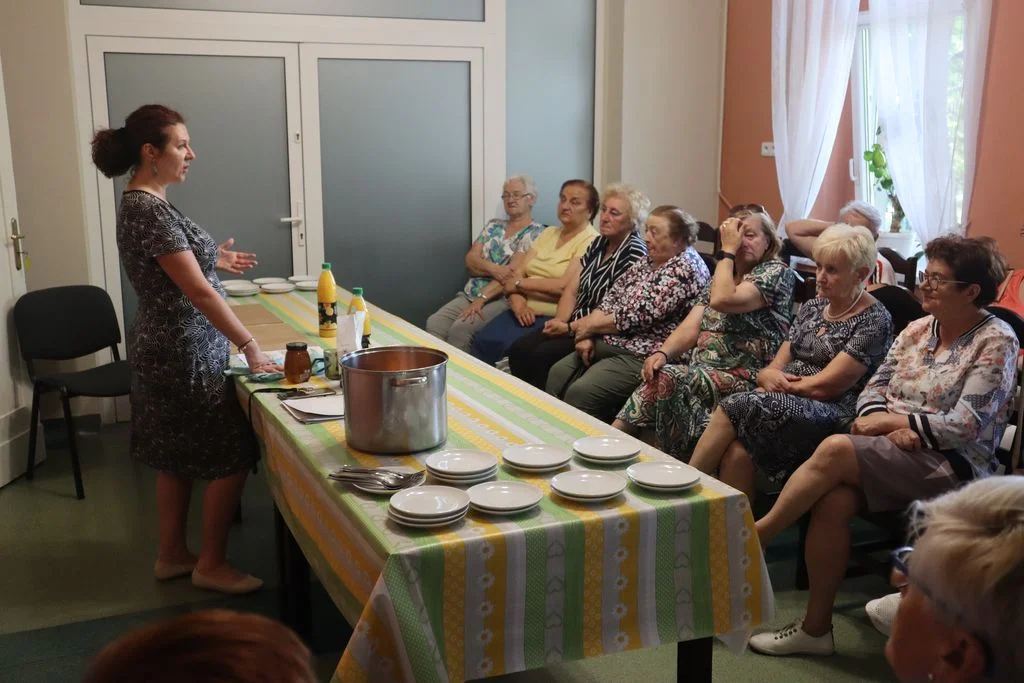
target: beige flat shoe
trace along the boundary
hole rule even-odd
[[[192,585],[198,588],[215,591],[227,594],[237,595],[250,593],[260,589],[263,585],[263,580],[251,575],[246,575],[242,578],[232,582],[216,580],[201,574],[196,570],[192,570]]]
[[[177,578],[189,575],[195,570],[196,563],[178,564],[170,564],[157,560],[154,565],[154,576],[156,580],[163,581]]]

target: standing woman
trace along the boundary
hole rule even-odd
[[[185,181],[194,155],[182,115],[162,105],[146,105],[131,113],[122,128],[98,131],[92,142],[92,159],[106,177],[132,174],[121,200],[117,221],[117,241],[122,264],[139,299],[138,313],[126,337],[131,371],[131,456],[158,470],[156,495],[159,521],[159,549],[153,572],[158,581],[191,574],[194,586],[235,594],[255,591],[263,581],[233,568],[226,561],[227,536],[244,484],[258,453],[255,439],[224,372],[228,366],[231,341],[240,348],[253,372],[277,369],[224,300],[225,293],[214,268],[237,273],[255,266],[254,255],[229,251],[230,240],[219,247],[211,236],[167,201],[167,186]],[[195,479],[210,481],[204,493],[201,553],[196,557],[186,547],[187,511]]]

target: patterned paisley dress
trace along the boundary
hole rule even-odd
[[[234,393],[231,379],[223,375],[229,361],[230,343],[178,288],[159,265],[155,257],[188,250],[193,253],[208,282],[224,297],[225,293],[215,271],[218,245],[208,233],[165,201],[145,191],[129,190],[123,194],[117,222],[117,241],[121,262],[139,300],[137,315],[127,335],[128,358],[131,369],[131,453],[134,458],[154,468],[188,478],[209,480],[221,478],[252,467],[258,453],[255,438]]]
[[[710,308],[710,285],[706,287],[696,305],[705,306],[697,342],[689,357],[679,364],[666,364],[651,381],[640,385],[629,398],[617,417],[627,423],[639,427],[653,427],[658,448],[687,462],[694,446],[706,427],[712,411],[724,395],[754,389],[757,372],[770,362],[788,333],[792,315],[795,275],[781,261],[773,259],[756,266],[743,279],[758,288],[767,303],[764,307],[744,314],[725,314]]]

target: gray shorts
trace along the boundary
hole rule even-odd
[[[945,456],[937,451],[923,448],[908,452],[901,449],[885,436],[867,436],[849,435],[859,464],[862,489],[870,511],[877,512],[905,509],[912,501],[931,498],[958,487],[962,483],[953,471]]]

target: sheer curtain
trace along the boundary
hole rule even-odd
[[[784,232],[785,221],[807,217],[816,199],[827,168],[847,92],[857,26],[859,0],[773,0],[772,37],[772,115],[776,168],[784,211],[779,223]]]
[[[987,55],[991,0],[871,0],[869,14],[877,108],[890,172],[907,219],[923,245],[943,233],[964,231],[973,183],[978,124]]]

